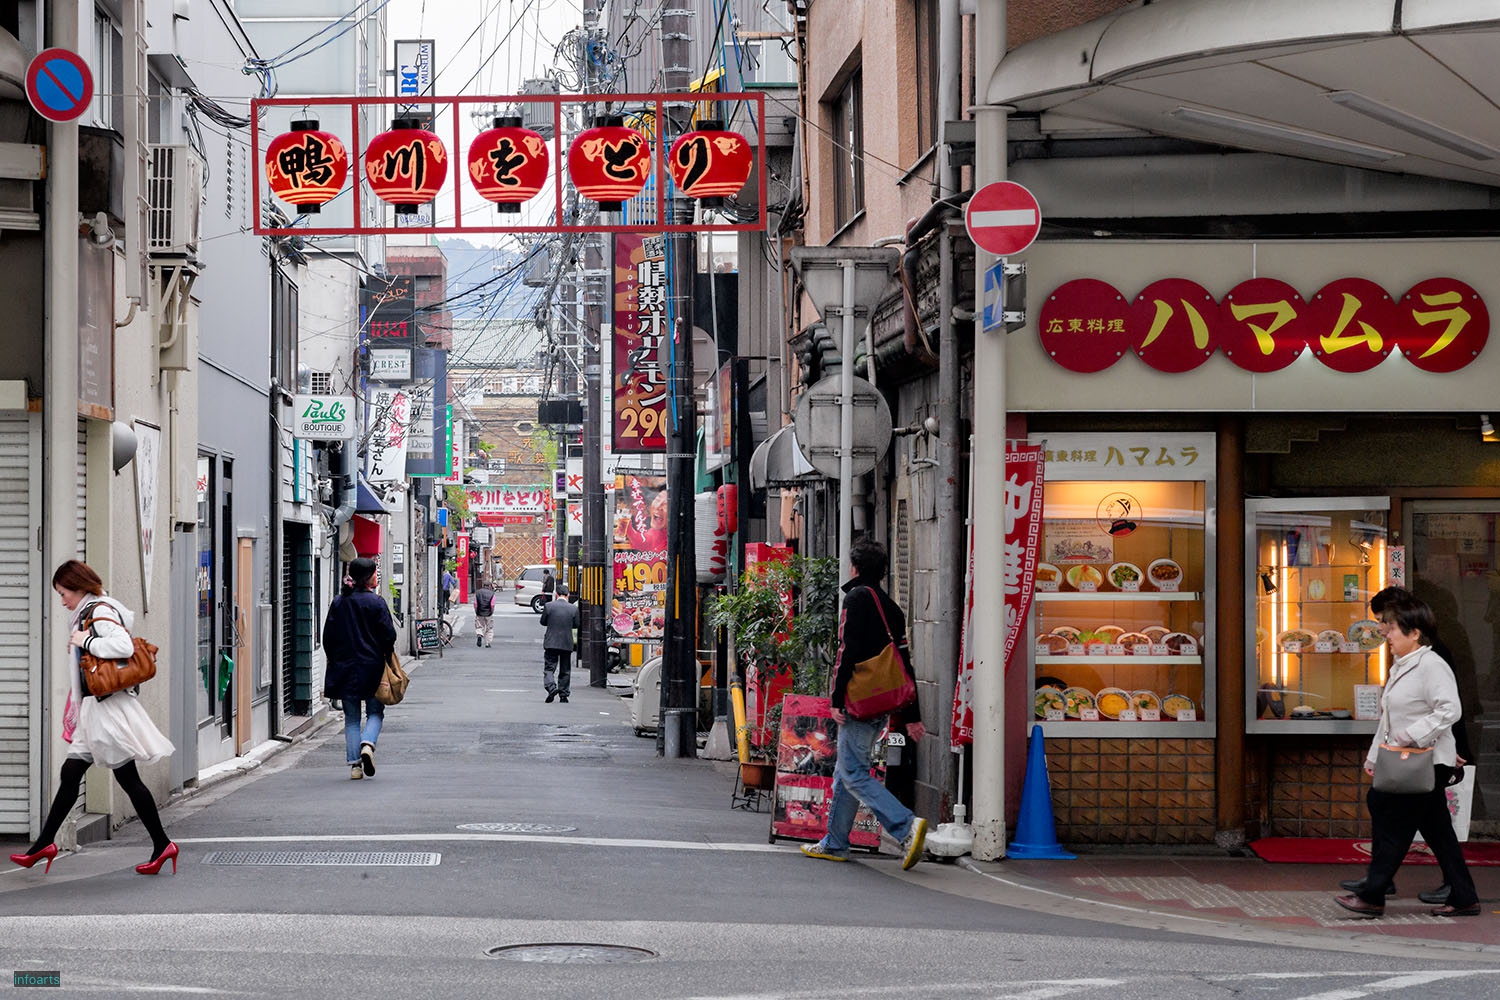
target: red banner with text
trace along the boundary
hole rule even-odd
[[[613,369],[612,378],[613,420],[612,447],[617,454],[665,450],[667,382],[661,349],[669,334],[667,307],[667,282],[664,237],[623,234],[615,237]]]

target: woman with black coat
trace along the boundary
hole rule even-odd
[[[393,651],[397,633],[387,603],[375,591],[377,566],[372,559],[361,557],[349,563],[344,591],[332,604],[325,620],[323,642],[327,661],[323,694],[329,699],[341,699],[345,716],[346,755],[352,781],[375,775],[375,750],[383,720],[384,705],[375,698],[387,658]]]

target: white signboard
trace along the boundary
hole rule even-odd
[[[369,353],[369,378],[375,381],[390,382],[409,382],[412,378],[411,349],[397,348],[372,348]]]
[[[410,412],[410,398],[404,390],[393,388],[377,388],[370,393],[367,425],[370,429],[367,445],[366,480],[371,483],[398,482],[405,478],[405,468]]]
[[[472,546],[482,546],[491,544],[491,528],[487,526],[476,526],[470,530],[470,540]]]
[[[583,494],[584,477],[582,457],[571,457],[566,460],[566,488],[567,496],[571,498],[581,498]]]
[[[293,397],[293,437],[308,440],[335,441],[348,440],[354,436],[354,398],[350,396],[305,395],[299,393]]]
[[[574,499],[567,502],[567,536],[572,537],[583,537],[583,516],[584,504],[578,499]]]
[[[156,426],[135,420],[133,428],[137,439],[137,448],[134,460],[140,536],[140,551],[143,586],[142,611],[148,611],[154,559],[154,532],[157,519],[158,493],[157,489],[161,442],[161,431]]]
[[[435,44],[433,39],[394,40],[395,97],[412,98],[431,95],[433,91]],[[398,118],[413,113],[431,115],[431,105],[398,105]]]
[[[464,471],[463,464],[462,445],[464,438],[464,421],[460,419],[454,419],[451,424],[450,444],[450,465],[451,473],[445,477],[440,477],[435,480],[439,484],[457,486],[462,486]]]
[[[476,514],[486,513],[497,514],[543,514],[551,507],[551,488],[544,483],[528,486],[500,486],[467,490],[470,512]]]

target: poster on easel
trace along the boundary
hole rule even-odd
[[[812,842],[820,840],[826,832],[837,756],[837,724],[831,716],[831,704],[829,698],[789,694],[782,700],[782,720],[779,734],[770,836],[772,843],[779,837]],[[879,825],[872,811],[861,803],[849,838],[851,846],[875,850],[879,848]],[[876,768],[877,779],[883,777]]]

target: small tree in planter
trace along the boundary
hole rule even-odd
[[[828,692],[830,671],[836,651],[838,619],[837,560],[830,557],[819,558],[795,556],[788,562],[768,562],[744,573],[735,592],[716,596],[708,606],[706,621],[710,627],[728,629],[741,670],[755,664],[762,676],[779,672],[790,674],[790,690],[797,694],[822,695]],[[781,709],[779,700],[767,710],[766,727],[772,735],[777,731]]]

